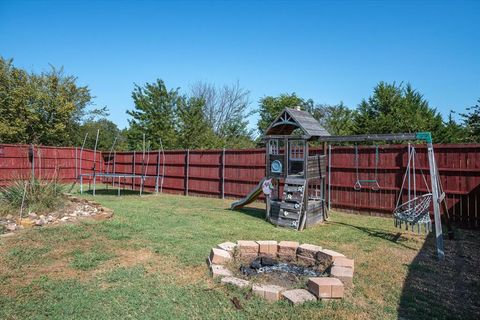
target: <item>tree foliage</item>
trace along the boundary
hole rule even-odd
[[[241,87],[238,81],[235,84],[220,87],[204,82],[197,82],[192,86],[190,95],[194,98],[204,100],[203,113],[206,120],[215,134],[217,147],[228,147],[233,148],[253,146],[252,137],[252,132],[248,128],[248,122],[247,118],[250,114],[248,109],[250,104],[249,91]]]
[[[151,141],[152,148],[157,148],[161,138],[165,149],[177,149],[192,148],[205,149],[227,147],[235,148],[253,145],[251,134],[247,128],[246,114],[248,105],[248,91],[240,88],[238,84],[218,89],[212,86],[201,83],[197,83],[192,90],[190,97],[180,94],[179,89],[168,89],[162,80],[157,80],[154,84],[147,83],[143,87],[136,85],[132,95],[135,105],[135,109],[126,112],[133,118],[129,120],[130,126],[127,134],[130,146],[138,148],[142,142],[142,136],[144,132],[147,139]]]
[[[305,100],[293,93],[289,94],[285,93],[275,97],[271,96],[267,96],[260,99],[259,104],[259,115],[260,117],[257,126],[261,135],[267,129],[271,122],[273,122],[278,115],[286,108],[291,108],[300,107],[301,110],[308,110],[312,108],[313,102],[312,100]]]
[[[350,135],[353,133],[355,113],[355,110],[350,109],[345,105],[341,102],[336,105],[329,105],[325,104],[316,106],[312,108],[310,112],[331,135]]]
[[[176,124],[177,120],[177,107],[182,98],[179,94],[179,89],[167,89],[165,83],[159,79],[153,83],[147,83],[143,86],[135,85],[132,96],[135,105],[133,110],[128,110],[126,113],[132,117],[129,121],[130,127],[127,134],[128,138],[129,146],[137,149],[142,147],[143,133],[150,141],[153,148],[159,148],[161,138],[163,145],[166,149],[173,149],[178,147]]]
[[[178,106],[178,148],[185,149],[202,149],[215,147],[217,142],[217,138],[209,122],[205,116],[204,111],[205,103],[203,99],[193,98],[188,99],[182,99]]]
[[[65,75],[62,69],[56,69],[52,67],[49,71],[38,74],[30,73],[13,66],[13,61],[0,58],[0,141],[4,143],[29,143],[49,145],[72,145],[83,117],[87,114],[86,108],[91,102],[92,98],[88,86],[77,86],[77,78]]]
[[[97,131],[99,129],[99,137],[97,147],[98,150],[108,151],[112,149],[118,151],[128,150],[127,140],[124,131],[119,129],[115,123],[105,118],[101,118],[97,120],[91,118],[80,125],[76,138],[75,145],[80,146],[83,144],[83,140],[87,137],[85,144],[85,149],[94,149]]]
[[[466,141],[471,142],[480,142],[480,97],[474,106],[467,108],[467,113],[461,113],[460,116],[462,117],[463,123],[465,130],[465,137]]]
[[[108,120],[106,108],[91,110],[92,97],[88,87],[78,85],[76,77],[64,74],[63,70],[52,67],[47,71],[38,74],[15,67],[12,61],[0,57],[0,143],[29,143],[49,145],[81,145],[87,132],[88,136],[85,147],[94,148],[96,132],[100,129],[101,135],[97,149],[109,151],[116,138],[116,150],[141,149],[144,133],[150,147],[154,150],[160,146],[160,138],[166,149],[186,148],[195,149],[252,147],[254,143],[252,137],[253,133],[248,127],[250,92],[238,84],[219,86],[203,82],[194,83],[188,95],[181,94],[179,88],[169,90],[161,79],[141,86],[135,85],[132,94],[134,108],[126,112],[130,116],[128,129],[120,130],[112,121]],[[435,142],[480,142],[480,99],[464,113],[460,113],[461,122],[457,124],[451,112],[445,123],[438,111],[430,105],[423,95],[409,84],[380,82],[374,89],[370,97],[361,101],[356,109],[350,109],[342,103],[335,105],[315,104],[313,100],[300,97],[295,93],[285,93],[278,96],[265,96],[259,100],[259,117],[257,127],[261,134],[284,108],[298,108],[309,112],[333,135],[431,131]]]
[[[384,82],[380,82],[374,89],[373,95],[361,102],[357,109],[354,120],[354,133],[359,134],[376,133],[380,134],[385,133],[415,132],[422,131],[431,131],[435,137],[441,132],[443,125],[442,118],[435,108],[430,107],[428,101],[416,90],[409,84],[405,85],[388,84]]]

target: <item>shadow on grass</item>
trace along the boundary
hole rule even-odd
[[[233,210],[235,212],[239,212],[259,219],[265,220],[265,216],[266,212],[265,209],[255,208],[250,208],[244,207],[244,208]],[[233,211],[230,209],[226,209],[224,210]]]
[[[417,250],[413,247],[409,247],[411,246],[406,245],[399,241],[401,238],[402,233],[401,232],[393,233],[386,232],[382,230],[375,228],[356,226],[358,225],[349,224],[341,222],[328,222],[329,224],[333,224],[345,226],[361,231],[365,233],[369,236],[382,239],[391,242],[408,249],[415,250]]]
[[[418,254],[408,268],[408,273],[402,291],[398,312],[398,319],[480,319],[480,232],[469,230],[457,230],[456,240],[449,240],[444,236],[445,261],[439,261],[436,257],[435,233],[430,233]]]

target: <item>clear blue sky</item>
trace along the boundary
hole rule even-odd
[[[319,103],[336,103],[342,101],[352,108],[371,94],[373,87],[380,81],[409,82],[446,116],[451,109],[462,111],[480,98],[480,1],[398,1],[338,1],[155,1],[0,1],[0,56],[14,59],[15,65],[38,72],[48,69],[48,65],[63,66],[66,73],[76,75],[80,83],[91,88],[97,106],[109,106],[112,120],[122,127],[127,125],[126,110],[133,107],[131,93],[134,83],[141,84],[160,78],[170,87],[180,87],[186,91],[197,79],[226,85],[237,81],[251,92],[252,108],[256,108],[258,99],[263,96],[291,92]],[[252,128],[256,123],[256,115],[250,119]]]

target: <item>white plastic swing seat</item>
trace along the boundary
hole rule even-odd
[[[406,222],[410,224],[425,223],[429,223],[430,221],[429,211],[430,205],[432,201],[432,193],[427,193],[412,199],[402,204],[395,208],[394,212],[393,212],[395,219]]]

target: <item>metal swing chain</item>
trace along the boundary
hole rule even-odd
[[[354,185],[354,188],[356,191],[361,190],[362,186],[360,181],[359,170],[359,159],[358,146],[356,143],[354,148],[355,152],[355,158],[354,158],[356,173],[356,181]]]
[[[356,175],[357,181],[361,180],[359,178],[359,161],[358,146],[359,145],[355,144],[355,161]]]
[[[361,180],[360,178],[359,171],[359,156],[358,145],[355,145],[355,161],[356,177],[356,181],[354,185],[354,189],[358,191],[362,188],[362,184],[361,183],[363,182],[371,184],[371,189],[376,191],[380,189],[380,185],[378,183],[378,175],[379,153],[379,147],[380,146],[376,145],[375,152],[375,158],[374,175],[374,179]]]

